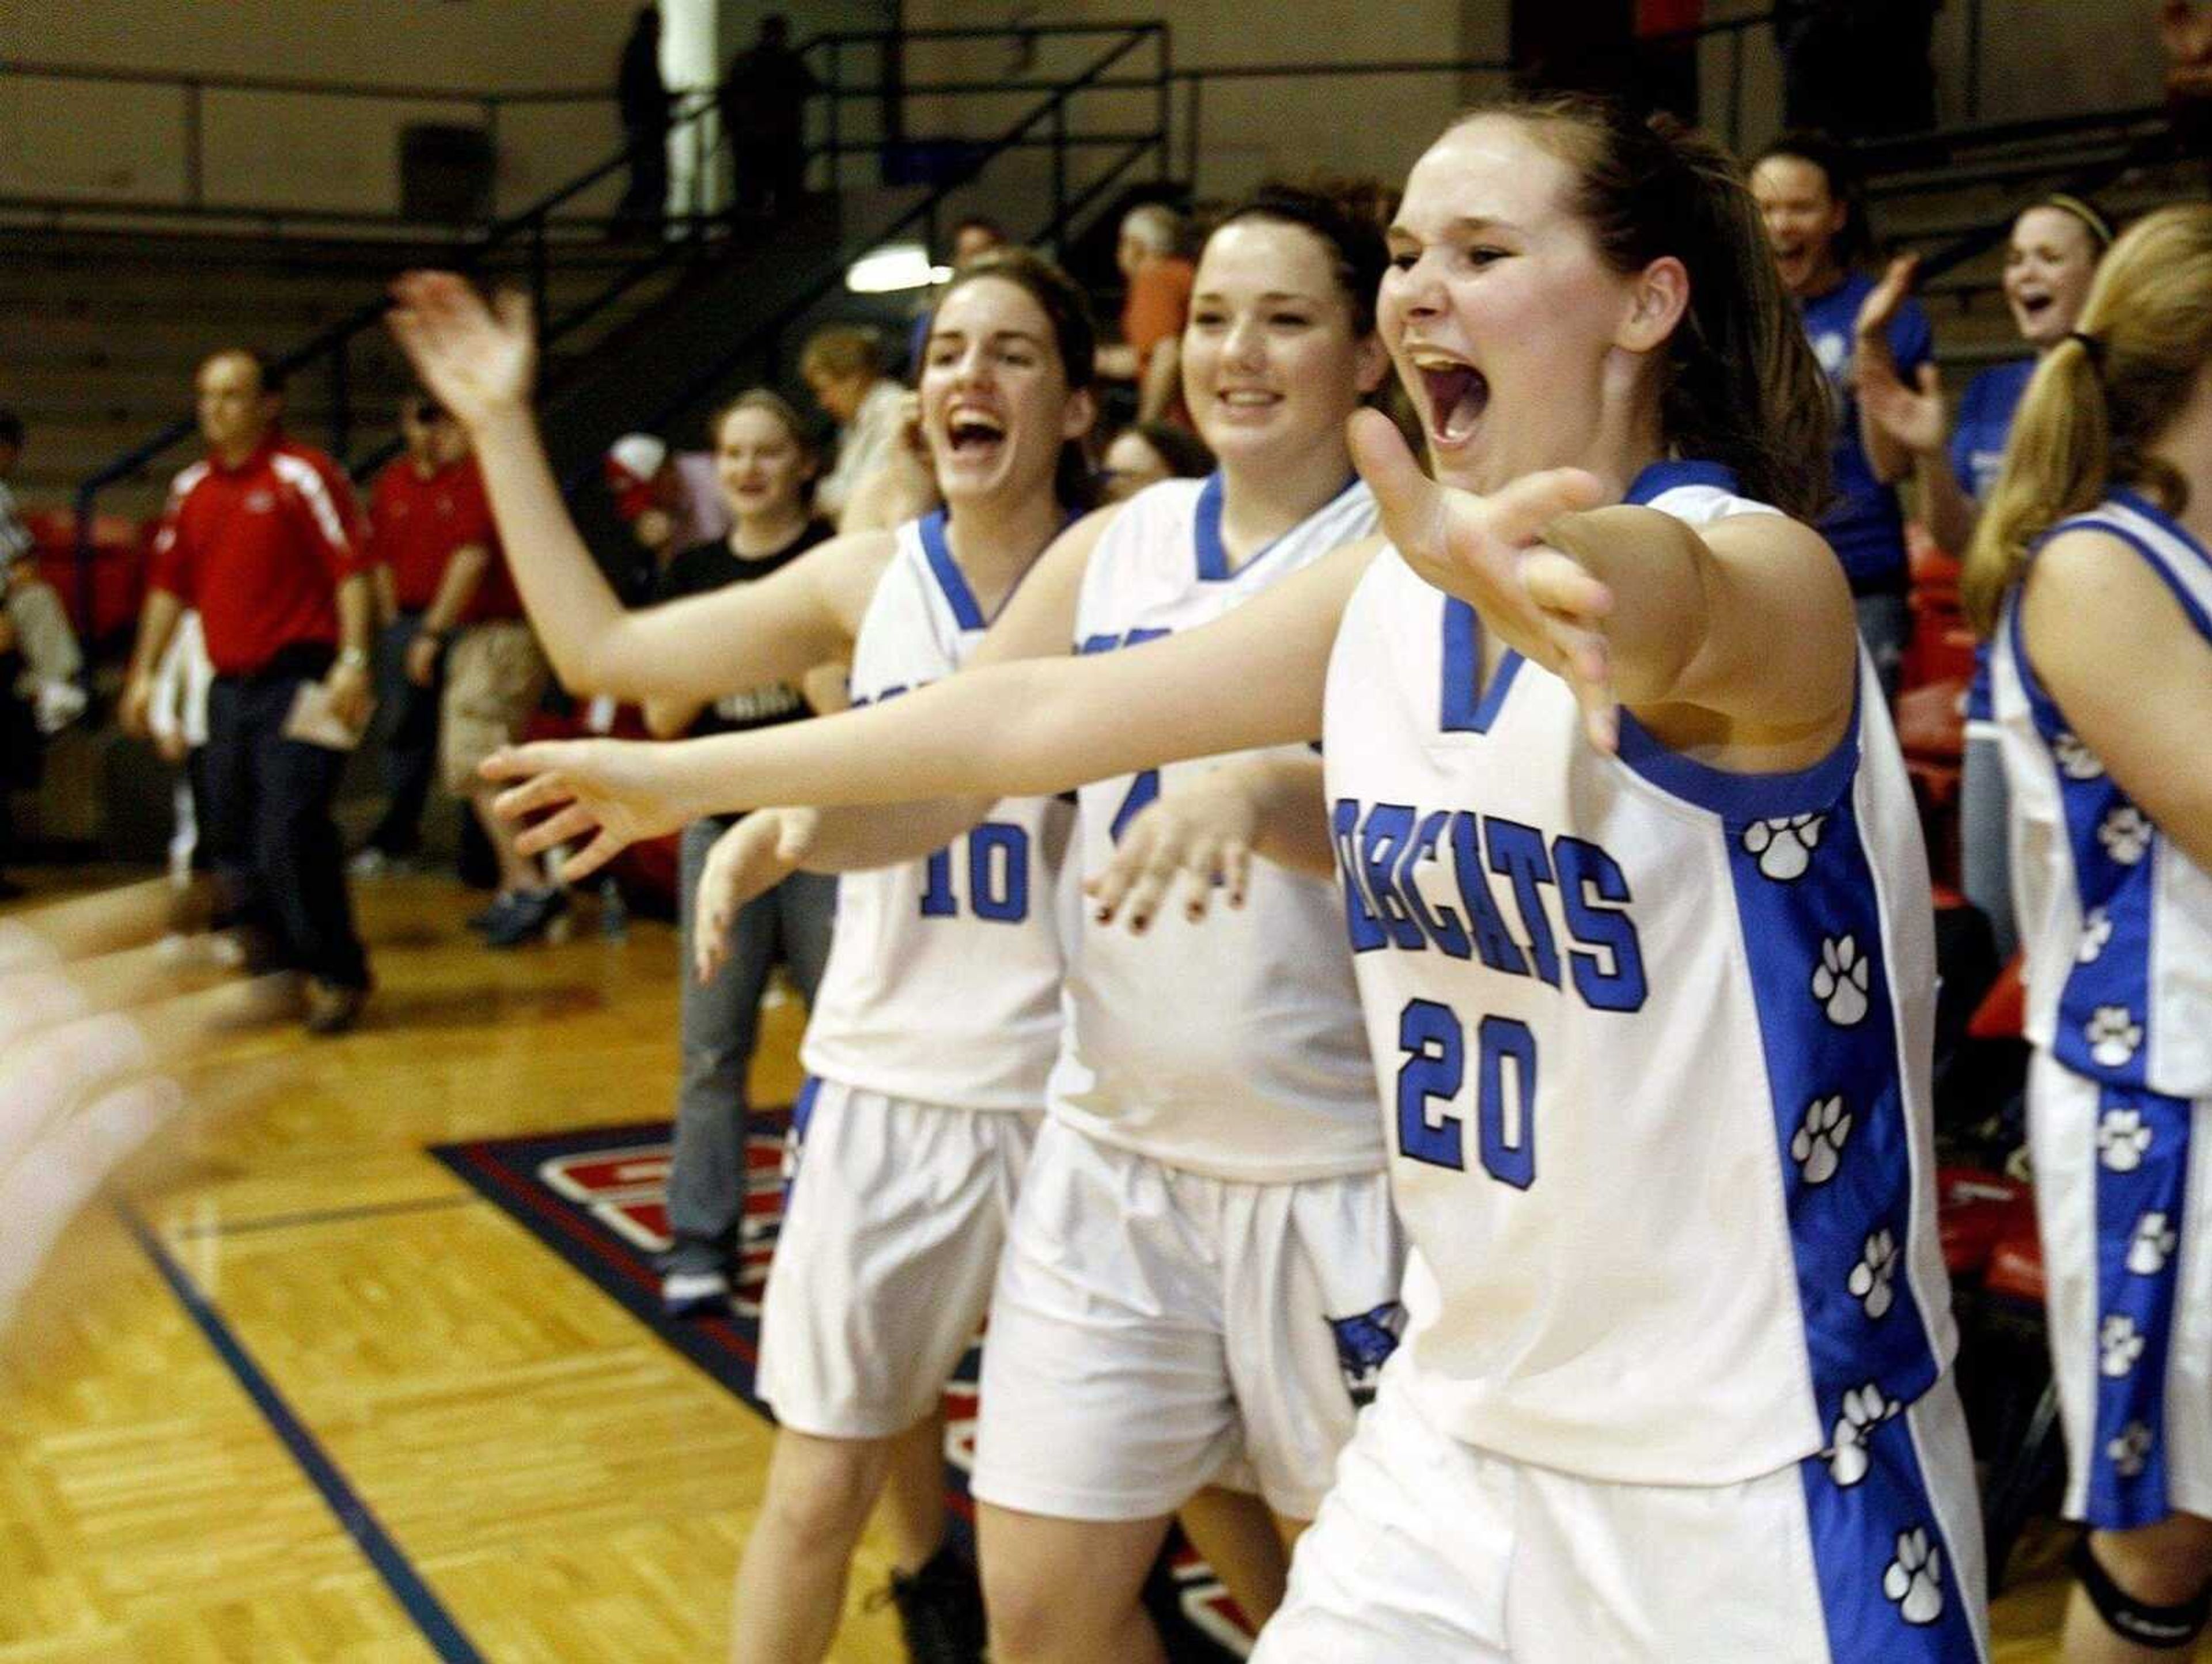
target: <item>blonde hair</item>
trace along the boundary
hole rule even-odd
[[[2140,486],[2175,514],[2185,507],[2186,488],[2178,471],[2151,453],[2153,446],[2188,401],[2199,373],[2212,356],[2212,206],[2190,205],[2159,210],[2121,236],[2101,262],[2075,331],[2045,353],[2019,405],[2002,467],[1970,545],[1962,580],[1962,598],[1969,619],[1985,637],[1992,631],[2005,596],[2021,577],[2031,550],[2055,524],[2097,506],[2115,485]]]
[[[825,374],[842,378],[861,376],[872,380],[884,373],[884,351],[877,331],[860,325],[830,324],[816,330],[806,341],[800,356],[801,375]]]

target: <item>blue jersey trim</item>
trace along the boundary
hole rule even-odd
[[[1482,625],[1475,609],[1466,601],[1447,597],[1442,611],[1442,669],[1438,726],[1444,732],[1486,733],[1498,715],[1525,659],[1516,649],[1508,648],[1499,658],[1486,689],[1479,685]]]
[[[2064,521],[2049,535],[2075,529],[2094,529],[2114,535],[2135,548],[2166,586],[2200,635],[2212,640],[2212,616],[2169,565],[2167,557],[2141,536],[2123,526],[2091,514]],[[2132,492],[2124,489],[2113,491],[2112,498],[2154,523],[2212,572],[2212,556],[2182,526],[2152,503]]]
[[[1678,459],[1668,459],[1646,465],[1630,485],[1624,501],[1627,505],[1644,506],[1667,491],[1689,486],[1713,486],[1734,495],[1740,491],[1738,477],[1734,470],[1716,462]]]
[[[962,631],[985,629],[988,624],[974,594],[951,550],[947,538],[948,513],[942,508],[921,518],[916,524],[925,557]]]
[[[1846,794],[1859,764],[1858,719],[1855,694],[1855,708],[1847,733],[1826,757],[1802,771],[1753,774],[1717,768],[1676,751],[1648,731],[1625,707],[1619,710],[1619,759],[1632,770],[1661,789],[1738,826],[1754,820],[1782,818],[1827,808]]]
[[[1355,473],[1328,501],[1249,557],[1240,569],[1231,566],[1222,531],[1225,490],[1224,476],[1218,471],[1207,477],[1200,489],[1195,506],[1193,531],[1197,577],[1202,581],[1223,582],[1249,571],[1285,544],[1291,536],[1342,499],[1361,483]]]
[[[2096,1119],[2072,1133],[2102,1148],[2108,1133],[2149,1136],[2133,1166],[2119,1171],[2101,1157],[2094,1162],[2099,1363],[2090,1450],[2077,1454],[2088,1467],[2086,1520],[2097,1529],[2125,1530],[2157,1523],[2172,1511],[2168,1488],[2166,1378],[2180,1291],[2180,1270],[2190,1224],[2185,1205],[2193,1104],[2188,1100],[2106,1084],[2098,1091]]]

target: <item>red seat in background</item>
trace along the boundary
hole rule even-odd
[[[92,588],[90,614],[88,617],[79,588],[76,556],[76,515],[70,509],[52,509],[27,513],[23,519],[33,539],[33,556],[40,577],[57,591],[80,639],[94,645],[129,636],[135,629],[145,589],[146,556],[153,523],[143,528],[124,516],[97,514],[92,521]]]
[[[1937,1173],[1939,1233],[1947,1268],[1954,1278],[1969,1278],[1985,1276],[1999,1245],[2035,1234],[2032,1193],[2027,1185],[2005,1175],[1973,1168],[1946,1166]]]

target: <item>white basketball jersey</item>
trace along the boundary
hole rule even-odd
[[[2022,639],[2017,589],[2008,601],[1994,644],[1993,697],[2012,800],[2013,881],[2026,957],[2027,1037],[2075,1072],[2111,1084],[2191,1099],[2212,1095],[2212,878],[2136,805],[2080,740],[2035,674]],[[2122,491],[2093,511],[2053,529],[2093,528],[2124,539],[2163,580],[2199,632],[2212,641],[2212,555],[2153,503]]]
[[[1073,811],[1057,799],[1001,799],[981,824],[921,862],[841,875],[831,950],[800,1053],[810,1074],[897,1097],[975,1110],[1038,1110],[1060,1035],[1060,998],[1068,897],[1060,882]],[[981,638],[988,623],[950,550],[941,512],[897,529],[896,552],[874,592],[855,640],[849,679],[854,706],[890,698],[956,672]]]
[[[1186,1170],[1239,1181],[1285,1182],[1378,1169],[1383,1157],[1372,1120],[1370,1078],[1332,885],[1256,860],[1243,909],[1216,906],[1196,925],[1170,906],[1137,938],[1121,921],[1100,926],[1085,909],[1067,981],[1068,1033],[1051,1085],[1050,1109],[1091,1136]],[[1133,498],[1103,536],[1091,559],[1077,606],[1077,649],[1088,653],[1124,647],[1208,623],[1334,549],[1373,533],[1376,516],[1370,494],[1358,482],[1232,573],[1220,537],[1222,487],[1218,478],[1159,483]],[[1085,877],[1104,869],[1122,827],[1170,781],[1215,766],[1212,758],[1082,786],[1079,833]]]
[[[1385,551],[1350,601],[1328,670],[1326,744],[1333,823],[1399,1206],[1411,1240],[1403,1360],[1426,1414],[1463,1442],[1514,1459],[1607,1481],[1715,1485],[1768,1473],[1861,1436],[1928,1390],[1955,1346],[1935,1219],[1929,1094],[1935,979],[1930,886],[1907,774],[1863,654],[1854,730],[1826,760],[1799,774],[1750,775],[1719,771],[1666,748],[1624,711],[1617,758],[1593,749],[1567,684],[1508,650],[1482,687],[1480,618]],[[1726,469],[1678,461],[1645,470],[1628,496],[1695,525],[1767,508],[1735,495]]]

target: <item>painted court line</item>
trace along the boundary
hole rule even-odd
[[[344,1223],[368,1218],[392,1217],[481,1204],[482,1199],[471,1192],[386,1203],[303,1212],[200,1224],[183,1223],[173,1228],[170,1235],[179,1239],[224,1238],[261,1231]]]
[[[483,1664],[482,1657],[337,1466],[289,1406],[216,1309],[169,1252],[147,1222],[128,1205],[118,1204],[119,1215],[204,1336],[232,1374],[444,1664]]]

